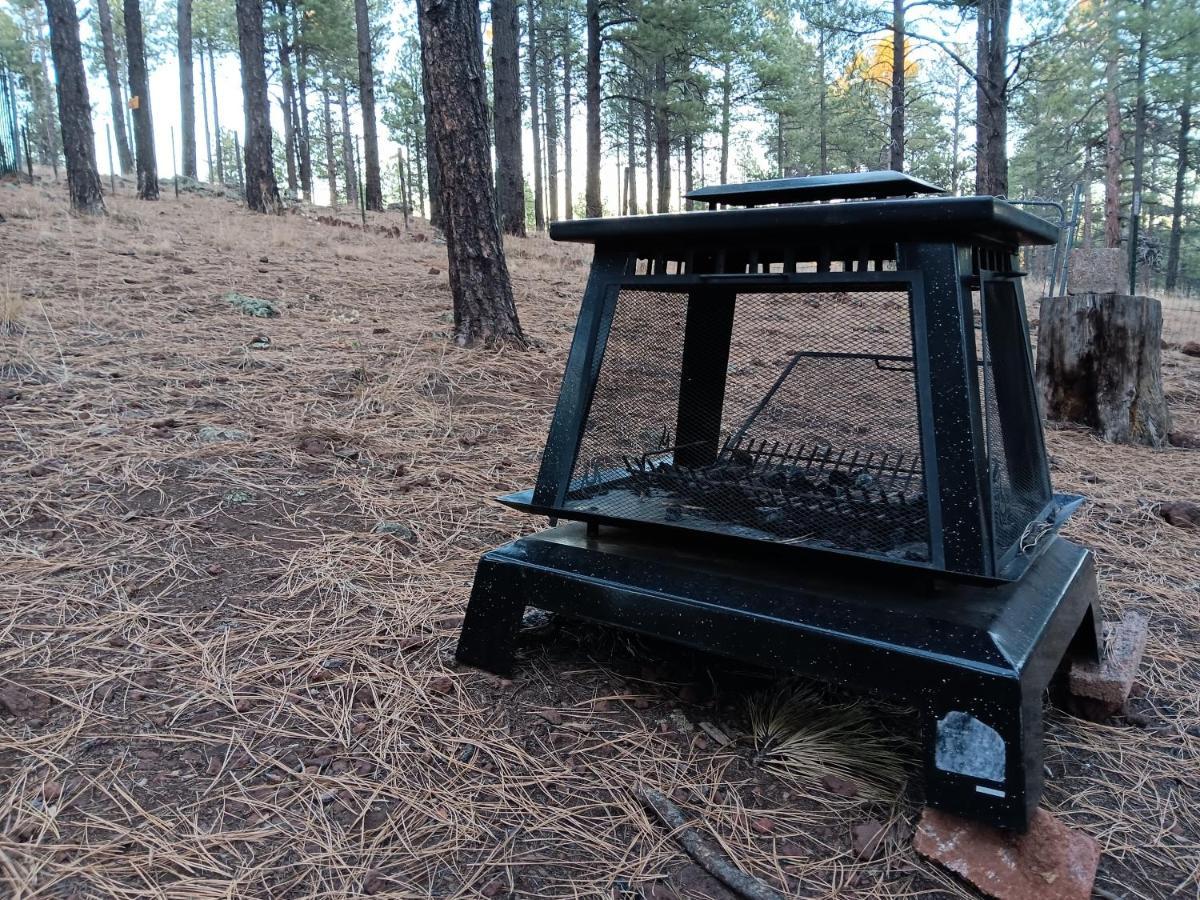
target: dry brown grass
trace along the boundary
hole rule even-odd
[[[639,779],[667,791],[748,871],[801,897],[970,896],[962,886],[914,856],[904,837],[913,801],[835,798],[804,772],[773,774],[755,765],[749,740],[721,749],[669,716],[677,708],[738,735],[745,697],[664,650],[609,631],[569,624],[527,647],[514,683],[452,666],[451,653],[478,554],[540,524],[487,501],[532,482],[586,270],[586,253],[539,239],[513,242],[509,252],[520,311],[537,348],[525,353],[456,350],[450,343],[444,248],[424,229],[422,241],[324,226],[307,217],[257,218],[224,201],[187,197],[146,205],[118,195],[100,222],[65,216],[60,188],[4,189],[4,285],[22,298],[24,330],[1,339],[0,690],[24,711],[0,720],[0,891],[11,897],[348,897],[367,892],[400,896],[632,897],[668,876],[683,896],[719,896],[640,807],[630,788]],[[1051,432],[1057,486],[1092,498],[1069,532],[1097,551],[1108,614],[1136,605],[1154,616],[1138,727],[1123,719],[1102,726],[1049,714],[1047,805],[1103,842],[1102,886],[1120,897],[1198,896],[1200,756],[1200,535],[1167,526],[1150,511],[1156,499],[1197,496],[1197,452],[1106,447],[1083,433]],[[1196,362],[1168,351],[1169,392],[1184,425],[1200,430]],[[871,816],[897,825],[881,859],[860,863],[849,850],[849,826]],[[221,299],[232,290],[276,301],[281,319],[251,319]],[[201,443],[202,426],[242,430],[247,437]],[[378,522],[407,524],[411,537],[374,533]],[[260,333],[270,348],[246,347]]]

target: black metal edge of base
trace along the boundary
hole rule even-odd
[[[1092,554],[1056,536],[1020,583],[986,587],[953,583],[924,597],[896,597],[903,607],[898,612],[880,603],[875,613],[881,620],[911,623],[914,608],[923,609],[930,632],[945,630],[952,638],[939,644],[936,634],[888,642],[855,634],[855,610],[838,630],[828,628],[829,598],[816,591],[805,601],[805,577],[792,572],[787,582],[770,587],[770,573],[730,574],[742,584],[741,609],[721,604],[733,583],[710,572],[695,572],[691,582],[678,576],[695,562],[655,564],[637,556],[638,538],[608,544],[589,537],[584,525],[571,524],[526,537],[490,552],[481,559],[457,649],[459,662],[503,675],[512,674],[516,632],[526,605],[567,613],[748,662],[902,699],[917,707],[924,733],[923,766],[927,804],[1000,827],[1024,830],[1040,798],[1043,773],[1042,699],[1045,688],[1068,652],[1098,654],[1098,605]],[[846,596],[855,596],[856,584],[839,573],[838,582]],[[963,646],[981,647],[988,641],[999,652],[964,654]],[[878,593],[881,586],[867,575],[860,587]],[[978,644],[962,643],[963,628],[975,631]]]

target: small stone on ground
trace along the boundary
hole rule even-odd
[[[970,882],[986,895],[1001,900],[1089,900],[1101,851],[1096,840],[1085,833],[1070,828],[1040,808],[1034,813],[1028,832],[1023,835],[968,821],[946,812],[926,808],[919,822],[914,846],[921,855],[936,862]]]
[[[1157,504],[1156,513],[1169,524],[1183,528],[1200,528],[1200,504],[1189,501],[1170,501]]]

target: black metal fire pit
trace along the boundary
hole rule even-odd
[[[1023,829],[1041,793],[1041,695],[1068,651],[1096,657],[1099,621],[1092,556],[1056,535],[1079,498],[1052,492],[1035,393],[1016,248],[1056,241],[1054,226],[991,197],[912,197],[940,189],[896,172],[707,187],[690,195],[709,202],[710,212],[554,223],[552,238],[594,243],[595,255],[536,487],[501,499],[521,510],[572,521],[489,552],[480,563],[458,649],[461,661],[504,674],[512,668],[514,634],[526,605],[580,615],[742,659],[901,697],[917,706],[926,727],[925,787],[928,803],[995,824]]]

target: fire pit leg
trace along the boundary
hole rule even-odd
[[[926,800],[929,806],[1024,831],[1040,797],[1043,781],[1042,693],[1009,678],[962,679],[951,696],[930,697],[924,716],[924,765]]]
[[[456,657],[461,663],[506,677],[512,674],[516,636],[526,605],[522,593],[523,586],[501,572],[497,565],[485,558],[480,561],[456,650]]]

